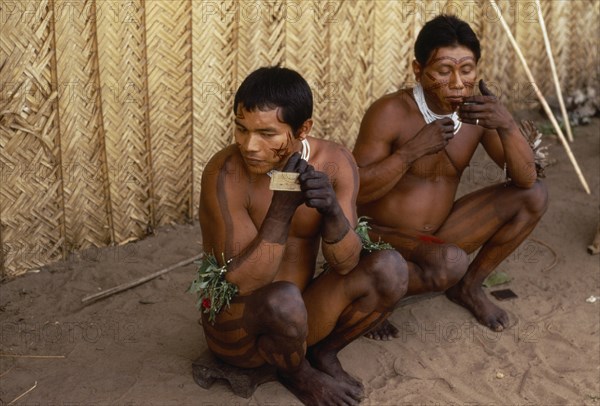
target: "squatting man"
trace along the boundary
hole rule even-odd
[[[364,115],[353,153],[359,167],[360,189],[357,202],[359,215],[371,217],[371,238],[384,240],[394,246],[408,262],[409,281],[407,296],[434,291],[445,291],[447,297],[470,311],[479,322],[495,331],[501,331],[509,325],[507,313],[491,301],[482,289],[482,281],[525,240],[535,227],[546,210],[548,203],[546,187],[537,177],[533,151],[509,112],[480,79],[478,85],[481,95],[473,95],[477,79],[477,65],[481,55],[479,39],[467,23],[453,16],[441,15],[426,23],[419,33],[414,46],[415,59],[412,65],[416,86],[383,96],[373,103]],[[499,167],[505,169],[509,181],[474,191],[456,200],[458,185],[479,144]],[[389,339],[398,334],[398,330],[386,321],[368,336],[377,339]],[[469,264],[467,256],[478,249],[478,253]]]
[[[253,368],[267,363],[276,366],[279,380],[305,404],[358,404],[364,396],[363,385],[343,369],[337,355],[340,350],[385,320],[406,291],[408,274],[406,263],[398,252],[392,249],[361,253],[362,242],[355,230],[357,223],[356,198],[359,186],[358,168],[350,151],[341,145],[311,136],[313,99],[309,84],[296,72],[282,67],[267,67],[253,72],[241,84],[234,98],[235,143],[214,154],[203,173],[199,213],[204,249],[211,259],[201,267],[197,286],[206,281],[200,296],[204,332],[209,349],[221,360],[241,368]],[[270,182],[276,171],[297,173],[300,191],[270,190]],[[314,277],[319,248],[321,248],[328,270]],[[333,164],[337,170],[324,173],[317,168],[331,168]]]

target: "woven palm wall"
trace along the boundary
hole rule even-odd
[[[0,0],[0,212],[1,276],[11,277],[61,258],[83,248],[125,243],[144,236],[160,225],[193,220],[197,208],[201,171],[211,155],[232,140],[231,106],[235,89],[247,74],[259,66],[281,64],[301,71],[315,93],[314,134],[352,146],[366,107],[383,94],[411,84],[412,45],[419,29],[428,19],[441,12],[453,13],[471,23],[483,42],[481,74],[512,108],[532,107],[533,91],[488,1],[363,1],[113,0],[40,0],[35,2]],[[599,2],[592,0],[570,1],[541,1],[564,92],[586,85],[598,85],[598,56]],[[543,92],[552,96],[553,89],[534,2],[499,0],[499,4],[527,58]]]

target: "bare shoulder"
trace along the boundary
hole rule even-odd
[[[213,194],[217,188],[229,185],[235,185],[234,190],[242,191],[239,186],[246,183],[247,175],[238,147],[235,145],[229,145],[212,156],[206,165],[202,173],[202,179],[201,196],[207,194]]]
[[[343,166],[347,168],[353,168],[357,166],[350,150],[345,146],[336,142],[324,139],[309,137],[309,143],[311,147],[311,155],[314,159],[311,160],[317,170],[323,171],[329,174],[331,168]]]
[[[405,89],[385,95],[374,102],[368,109],[364,115],[358,137],[361,143],[366,136],[371,141],[379,140],[388,142],[396,138],[405,126],[407,121],[411,120],[414,115],[415,109],[415,104],[412,98],[410,89],[404,90]]]
[[[210,158],[205,167],[202,174],[203,179],[217,176],[222,172],[233,174],[240,170],[242,163],[238,148],[234,145],[229,145],[216,153]]]
[[[409,90],[399,90],[393,93],[387,94],[375,101],[368,109],[364,117],[373,118],[379,120],[392,120],[396,121],[399,117],[404,117],[411,113],[414,109],[414,103]]]

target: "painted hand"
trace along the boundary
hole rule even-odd
[[[411,139],[401,148],[404,150],[409,150],[414,159],[415,160],[423,156],[436,153],[442,150],[454,136],[454,122],[449,118],[444,118],[442,119],[436,120],[426,125]]]
[[[298,192],[282,191],[275,191],[273,194],[272,205],[283,211],[295,211],[298,206],[304,203],[305,198],[302,193]],[[292,154],[288,160],[282,171],[285,172],[294,172],[302,174],[306,171],[308,165],[306,161],[300,158],[300,154],[297,152]]]
[[[305,171],[300,175],[299,179],[306,206],[317,209],[323,215],[331,214],[340,209],[335,192],[327,175],[323,172],[317,171],[310,165],[308,165]]]
[[[517,127],[512,116],[506,108],[488,88],[485,84],[483,80],[479,80],[479,87],[481,95],[465,98],[459,109],[459,117],[463,123],[478,125],[488,129],[507,130]]]

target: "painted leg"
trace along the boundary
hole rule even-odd
[[[265,300],[263,311],[258,311],[249,307],[256,318],[262,320],[262,333],[258,334],[257,345],[259,354],[269,363],[277,367],[278,377],[281,383],[305,404],[310,405],[321,405],[340,404],[357,405],[362,395],[353,386],[340,382],[323,372],[311,366],[305,357],[306,351],[307,325],[307,313],[301,293],[295,285],[285,282],[277,282],[271,285],[275,287]]]
[[[498,202],[494,203],[492,212],[485,209],[476,215],[475,219],[482,217],[482,213],[488,212],[489,220],[480,219],[480,228],[471,230],[472,241],[477,241],[476,237],[490,233],[489,238],[483,238],[484,242],[480,251],[470,265],[466,274],[457,284],[446,291],[447,298],[468,309],[477,319],[480,323],[495,331],[501,331],[508,326],[509,319],[507,313],[492,302],[483,291],[482,284],[486,277],[529,236],[541,218],[547,207],[547,194],[545,186],[538,181],[532,189],[518,189],[514,187],[506,188],[502,197],[498,196]],[[467,238],[463,237],[461,243],[469,253],[475,250],[474,246],[468,247]],[[445,233],[442,229],[440,236]],[[474,207],[470,202],[468,206]],[[502,193],[502,189],[497,192]],[[447,222],[444,227],[448,226]]]
[[[427,243],[420,241],[415,237],[400,233],[388,233],[375,226],[371,237],[375,240],[381,239],[389,243],[397,249],[407,261],[408,277],[408,284],[406,296],[418,295],[423,293],[444,291],[458,282],[466,273],[468,265],[468,254],[454,244],[434,243]],[[387,320],[383,320],[380,324],[366,334],[365,337],[376,340],[387,341],[398,337],[400,333],[398,329]]]
[[[323,330],[320,335],[325,335],[323,339],[310,340],[316,343],[309,347],[307,357],[313,366],[340,381],[352,386],[362,395],[363,391],[362,384],[343,369],[337,355],[341,349],[385,320],[406,292],[407,280],[406,263],[396,251],[388,250],[373,253],[363,258],[357,268],[345,276],[330,273],[322,276],[324,279],[318,289],[335,289],[325,301],[312,308],[318,312],[317,306],[327,306],[340,316],[335,319],[329,318],[312,323],[310,321],[311,310],[309,306],[309,331]],[[315,303],[307,298],[306,305]]]

